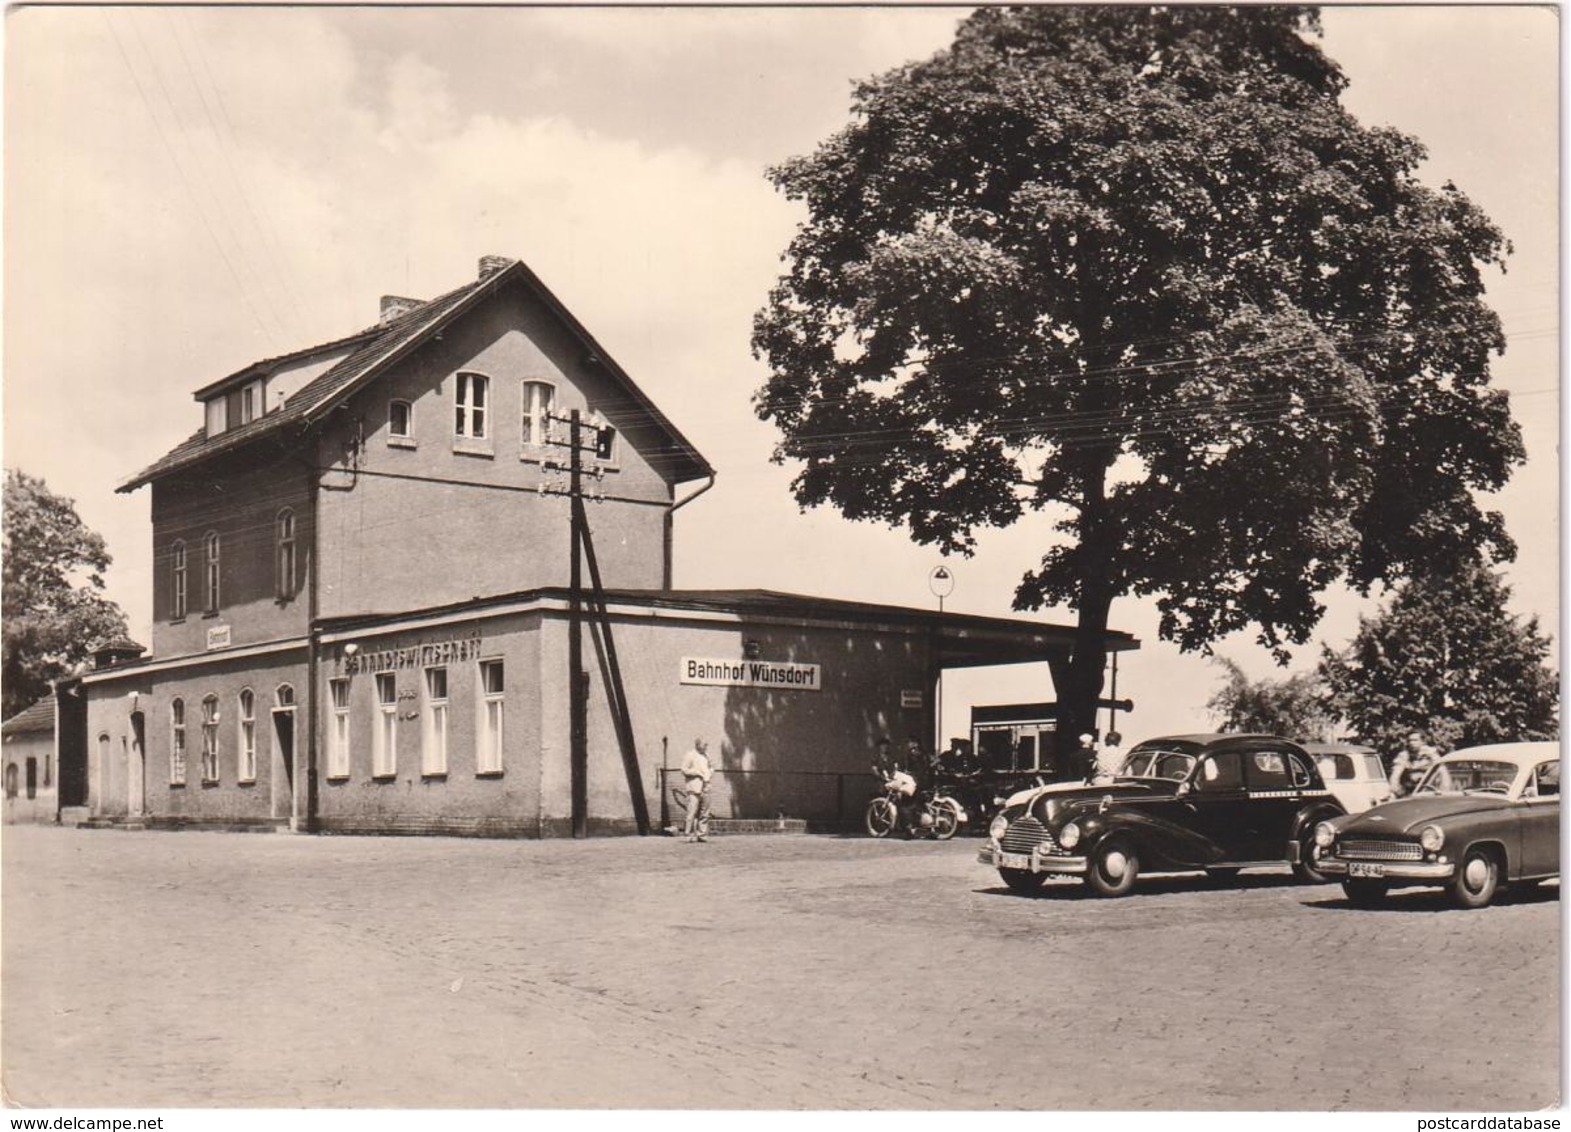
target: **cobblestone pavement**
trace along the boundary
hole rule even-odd
[[[97,831],[9,826],[3,838],[3,1077],[8,1100],[26,1106],[276,1106],[760,1108],[1523,1110],[1559,1103],[1559,886],[1550,884],[1467,914],[1425,893],[1398,894],[1387,910],[1354,911],[1333,887],[1304,887],[1282,872],[1253,873],[1226,887],[1197,877],[1144,878],[1136,896],[1103,902],[1065,881],[1035,899],[1008,894],[965,839],[943,844],[815,837],[730,837],[697,846],[666,838],[536,842]]]

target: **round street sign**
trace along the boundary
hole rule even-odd
[[[940,564],[930,572],[929,581],[931,591],[940,598],[946,597],[953,591],[955,584],[955,579],[952,571],[945,565]]]

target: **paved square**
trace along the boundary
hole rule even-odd
[[[7,826],[3,842],[3,1083],[12,1101],[29,1106],[231,1106],[1219,1109],[1534,1109],[1559,1101],[1559,885],[1509,895],[1484,912],[1453,912],[1431,893],[1398,894],[1384,911],[1351,910],[1336,887],[1301,887],[1283,871],[1248,874],[1226,887],[1198,877],[1146,878],[1131,898],[1087,899],[1073,883],[1055,883],[1039,898],[1014,897],[975,859],[976,839],[941,844],[826,837],[736,836],[697,846],[666,838],[537,842],[95,831]]]

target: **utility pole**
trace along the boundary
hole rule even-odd
[[[587,691],[582,661],[582,587],[581,570],[582,514],[579,506],[582,470],[582,454],[580,444],[581,419],[579,410],[573,409],[569,420],[570,482],[570,564],[569,661],[571,749],[570,753],[572,834],[575,839],[587,837]]]

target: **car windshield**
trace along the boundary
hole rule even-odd
[[[1508,793],[1518,774],[1518,767],[1512,763],[1492,760],[1473,760],[1461,759],[1443,762],[1435,765],[1417,787],[1417,793],[1433,793],[1446,794],[1480,792]]]
[[[1180,781],[1186,779],[1195,762],[1195,757],[1187,753],[1157,748],[1142,748],[1134,751],[1128,756],[1119,773],[1119,777],[1150,779],[1156,778]]]

